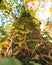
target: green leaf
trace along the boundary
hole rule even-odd
[[[0,5],[0,10],[6,9],[6,6],[4,5]]]
[[[0,59],[0,65],[22,65],[22,63],[17,59],[10,57],[6,58],[4,58]]]
[[[24,17],[31,18],[31,16],[29,12],[25,10],[22,10],[22,14],[21,17],[23,17],[26,18]]]
[[[37,43],[41,40],[35,39],[29,39],[25,41],[28,42],[37,42]]]
[[[33,65],[41,65],[41,64],[31,61],[29,63]]]
[[[25,34],[30,34],[28,33],[33,32],[28,29],[25,30],[20,30],[20,33]]]
[[[24,29],[24,25],[20,24],[16,22],[12,25],[15,27],[22,29]]]
[[[6,25],[5,29],[10,31],[10,30],[14,28],[12,25]]]

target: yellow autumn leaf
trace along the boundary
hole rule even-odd
[[[29,13],[30,11],[31,16],[33,16],[33,18],[36,14],[36,10],[34,8],[30,8]]]
[[[9,25],[6,25],[5,29],[8,30],[10,30],[14,28],[14,27],[8,24]]]
[[[4,45],[8,44],[8,41],[4,41],[3,44]]]

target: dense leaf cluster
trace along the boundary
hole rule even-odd
[[[10,24],[8,24],[5,28],[1,27],[0,28],[0,32],[1,34],[0,35],[2,34],[2,36],[0,36],[0,42],[1,43],[0,46],[1,47],[0,52],[0,56],[3,57],[10,57],[10,56],[14,57],[18,59],[22,62],[23,65],[52,65],[52,43],[49,42],[50,36],[46,33],[48,32],[44,32],[43,35],[41,34],[40,27],[41,21],[40,21],[31,15],[31,13],[28,9],[25,3],[22,7],[22,9],[21,9],[19,17],[13,16],[12,16],[14,21],[13,21],[12,25]],[[0,8],[5,10],[6,13],[6,10],[7,9],[7,11],[10,13],[8,15],[14,14],[11,7],[8,8],[9,5],[10,6],[12,4],[5,2],[3,6],[2,5],[1,3],[0,7],[1,5],[2,7],[1,6]],[[9,30],[9,34],[7,34],[5,30]],[[45,33],[47,36],[45,39],[43,36]],[[8,5],[8,6],[5,6],[5,3],[9,4]],[[5,9],[3,8],[7,8],[6,9]]]

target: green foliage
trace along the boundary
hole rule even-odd
[[[31,13],[28,9],[26,5],[27,4],[23,4],[23,6],[19,5],[18,7],[18,3],[16,6],[16,3],[12,2],[12,0],[9,0],[14,4],[8,3],[6,1],[3,3],[1,3],[0,8],[0,10],[5,10],[5,12],[7,12],[9,16],[7,17],[10,18],[11,18],[13,23],[5,26],[5,28],[1,27],[0,28],[0,34],[1,32],[0,40],[0,44],[2,41],[3,45],[3,46],[0,45],[2,48],[2,50],[0,50],[1,51],[0,54],[6,57],[7,56],[12,56],[10,55],[17,57],[17,59],[18,59],[22,62],[18,62],[15,58],[11,58],[7,57],[9,58],[0,59],[0,64],[3,65],[14,65],[12,64],[16,65],[14,64],[18,65],[22,65],[19,63],[23,62],[23,65],[40,65],[45,62],[44,59],[45,61],[44,57],[43,60],[44,58],[43,62],[41,61],[42,59],[42,57],[45,53],[46,56],[46,61],[45,65],[47,62],[47,55],[50,55],[51,58],[51,54],[50,51],[52,47],[52,45],[48,40],[50,39],[48,35],[46,38],[43,38],[42,33],[41,35],[40,27],[41,21],[37,20],[39,19],[34,18],[34,16],[32,16],[34,11]],[[47,32],[43,32],[43,36],[45,34],[46,36]],[[34,58],[37,54],[38,58],[39,59],[35,58]],[[18,14],[20,10],[20,15],[18,16],[17,12]],[[6,31],[10,31],[9,34],[7,33],[6,32]],[[12,7],[14,7],[14,11],[15,12],[12,11],[13,9]],[[15,4],[15,8],[14,6],[11,6],[12,5]],[[39,62],[36,62],[37,59]],[[16,8],[18,10],[15,11]],[[35,60],[32,59],[33,57],[34,59]],[[4,53],[3,51],[4,48]],[[12,53],[11,51],[12,49]]]
[[[32,61],[31,62],[30,60],[29,65],[43,65],[38,63]]]
[[[0,64],[3,65],[22,65],[22,63],[18,60],[14,58],[10,57],[6,58],[1,58],[0,60]]]
[[[31,17],[30,13],[24,10],[22,10],[22,14],[21,17],[23,17],[26,18],[24,17],[30,18],[31,18]]]
[[[0,5],[0,10],[5,9],[6,9],[6,6],[4,5]]]
[[[7,34],[5,30],[1,25],[0,27],[0,35],[1,33],[0,38],[0,42],[4,41],[7,37]]]
[[[20,30],[20,33],[23,34],[29,34],[31,31],[27,29],[25,30]]]
[[[12,25],[15,27],[20,29],[24,29],[24,25],[20,24],[16,22]]]

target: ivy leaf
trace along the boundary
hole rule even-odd
[[[24,10],[22,10],[22,15],[20,16],[26,18],[24,17],[28,18],[32,18],[31,17],[30,13]]]
[[[12,25],[15,27],[22,29],[24,29],[24,25],[20,24],[16,22]]]
[[[30,34],[28,33],[33,32],[28,29],[25,30],[20,30],[20,33],[25,34]]]

